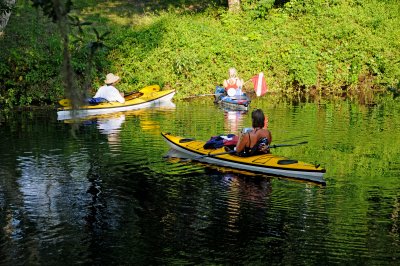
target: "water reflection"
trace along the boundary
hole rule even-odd
[[[114,145],[119,143],[120,141],[120,129],[122,125],[125,121],[125,114],[122,113],[113,117],[103,118],[101,118],[97,119],[97,127],[99,130],[101,134],[107,135],[107,139],[110,144]]]
[[[234,111],[225,109],[224,112],[224,126],[225,132],[236,134],[242,130],[244,128],[249,128],[252,126],[250,121],[249,120],[250,124],[244,124],[244,121],[246,117],[251,115],[246,111]],[[269,123],[269,119],[267,114],[265,114],[265,120],[264,127],[268,129]]]
[[[74,118],[69,116],[61,118],[59,116],[57,120],[63,121],[64,123],[73,125],[73,130],[77,126],[89,126],[95,123],[100,133],[107,136],[108,143],[117,147],[120,142],[120,137],[121,129],[123,125],[128,117],[137,117],[141,116],[145,117],[150,113],[149,110],[166,111],[171,111],[175,110],[176,106],[172,101],[166,101],[160,103],[157,107],[140,109],[127,111],[103,114],[93,115],[89,115],[81,117],[76,117]],[[158,123],[147,118],[145,119],[139,119],[141,124],[142,129],[150,132],[159,127]]]
[[[66,241],[70,236],[64,227],[65,223],[78,225],[81,220],[81,214],[84,212],[87,199],[85,189],[89,183],[84,179],[87,175],[89,167],[87,152],[81,149],[81,152],[72,154],[68,157],[69,164],[65,163],[64,156],[50,153],[38,155],[34,153],[26,153],[17,158],[20,175],[16,182],[17,188],[19,195],[13,202],[13,207],[7,211],[7,216],[8,224],[7,231],[10,238],[14,239],[14,250],[23,250],[24,245],[28,245],[30,251],[33,256],[26,258],[28,264],[38,264],[42,259],[40,253],[50,247]],[[18,241],[23,239],[23,245],[18,246]],[[20,256],[26,256],[26,253],[21,253]],[[79,242],[78,238],[71,241]]]
[[[243,120],[247,113],[247,111],[238,111],[224,110],[224,126],[225,132],[229,132],[235,134],[236,134],[244,127],[243,124]]]
[[[266,209],[266,203],[272,192],[271,178],[260,175],[255,175],[251,173],[236,171],[232,171],[219,167],[206,167],[205,172],[209,175],[214,176],[220,184],[222,186],[226,189],[227,201],[226,203],[227,207],[227,229],[235,232],[239,232],[240,216],[244,209],[244,206],[251,206],[259,212],[262,209]]]
[[[100,133],[108,135],[114,134],[118,134],[122,125],[125,121],[125,114],[120,114],[119,116],[106,118],[101,118],[97,119],[97,127],[100,131]]]
[[[309,145],[275,150],[281,155],[303,160],[324,162],[328,170],[328,185],[323,188],[297,180],[238,172],[231,169],[193,162],[163,160],[161,156],[169,150],[158,131],[175,132],[206,140],[212,133],[249,127],[250,114],[224,113],[205,102],[180,103],[174,112],[163,112],[149,109],[132,113],[116,114],[114,123],[104,116],[82,121],[74,137],[70,133],[72,122],[58,122],[52,112],[47,115],[19,113],[0,126],[0,265],[56,265],[60,263],[92,265],[184,265],[219,264],[227,265],[296,264],[364,264],[394,265],[399,261],[400,247],[399,146],[399,105],[379,106],[367,110],[350,104],[342,103],[321,105],[309,104],[297,106],[263,103],[261,98],[256,105],[269,114],[271,130],[279,138],[300,142],[299,135],[308,137]],[[107,139],[108,134],[119,134],[120,151],[114,152]]]

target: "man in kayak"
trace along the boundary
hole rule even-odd
[[[93,98],[103,98],[110,102],[118,102],[123,103],[125,102],[124,95],[123,93],[119,92],[119,90],[115,88],[115,84],[120,80],[120,77],[111,73],[110,73],[106,75],[105,85],[101,86]]]
[[[263,112],[261,109],[257,109],[252,112],[252,128],[246,132],[241,132],[239,135],[239,140],[237,144],[235,149],[237,154],[241,156],[249,156],[261,153],[269,153],[269,146],[272,141],[272,135],[270,131],[265,127],[265,117]]]
[[[242,95],[241,90],[244,83],[242,79],[241,79],[237,76],[237,72],[235,68],[230,68],[228,74],[229,72],[229,78],[226,80],[224,80],[223,85],[227,94],[232,97],[233,96],[238,95]]]

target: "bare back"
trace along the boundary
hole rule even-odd
[[[238,153],[242,152],[245,148],[253,148],[254,144],[255,146],[259,140],[263,138],[267,138],[269,143],[269,145],[272,141],[272,136],[270,131],[266,129],[264,129],[256,128],[249,132],[244,134],[240,134],[238,144],[237,142],[236,148],[236,152]]]

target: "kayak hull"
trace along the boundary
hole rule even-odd
[[[79,117],[84,117],[93,115],[106,114],[116,112],[126,111],[159,106],[171,101],[176,92],[175,90],[163,90],[161,91],[143,91],[143,95],[137,98],[125,101],[125,103],[113,102],[102,103],[95,105],[90,105],[84,106],[77,110],[73,110],[71,106],[66,106],[59,108],[57,112],[58,120],[61,120]]]
[[[224,148],[210,150],[210,149],[203,149],[205,142],[192,139],[188,139],[166,133],[161,133],[170,148],[175,150],[177,157],[190,159],[202,162],[258,173],[268,174],[293,178],[325,184],[323,177],[326,171],[321,167],[306,163],[288,159],[288,158],[272,154],[265,154],[248,157],[241,157],[231,154],[212,155],[225,152]]]

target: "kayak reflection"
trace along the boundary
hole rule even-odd
[[[101,134],[103,134],[107,135],[107,139],[110,144],[115,144],[120,142],[119,133],[120,133],[120,129],[122,125],[125,121],[125,116],[126,115],[122,114],[121,115],[117,117],[105,118],[101,118],[97,120],[97,127],[99,130]]]
[[[97,120],[97,127],[102,134],[110,135],[111,134],[118,134],[121,127],[125,120],[125,116],[126,115],[122,114],[118,117],[106,118],[101,118]]]
[[[236,134],[244,127],[243,122],[244,118],[247,113],[247,111],[237,111],[225,110],[224,113],[224,127],[226,132]]]
[[[95,113],[93,114],[89,113],[85,113],[75,112],[71,111],[66,114],[60,115],[57,116],[57,120],[62,121],[72,121],[82,119],[91,119],[101,117],[119,116],[121,113],[128,115],[139,113],[151,109],[168,110],[175,109],[176,105],[170,100],[163,100],[165,101],[158,102],[155,104],[132,110],[125,110],[121,111],[117,109],[103,113]]]
[[[254,206],[259,208],[265,207],[266,198],[268,198],[272,191],[271,178],[269,177],[259,175],[255,175],[251,173],[228,171],[226,169],[219,167],[207,166],[204,171],[215,180],[225,187],[230,199],[229,202],[229,206],[230,210],[238,210],[235,212],[229,212],[233,215],[228,219],[232,222],[236,222],[237,218],[233,213],[240,213],[240,205],[247,202]]]

